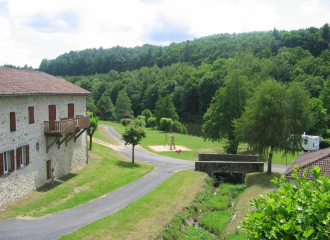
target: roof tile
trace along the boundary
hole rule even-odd
[[[25,95],[50,95],[59,94],[86,95],[90,94],[90,92],[79,87],[63,79],[44,73],[45,72],[33,71],[21,70],[3,67],[0,67],[0,96]]]
[[[302,177],[303,171],[306,169],[308,169],[307,175],[307,179],[314,179],[314,178],[311,173],[311,169],[315,166],[320,166],[321,170],[321,175],[327,174],[325,175],[330,176],[330,148],[325,148],[327,149],[323,149],[302,154],[297,157],[289,167],[284,174],[288,178],[294,178],[290,175],[293,173],[293,169],[295,165],[299,165],[299,170],[296,174],[300,177]]]

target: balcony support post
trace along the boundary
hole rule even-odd
[[[75,135],[74,140],[75,143],[77,139],[81,136],[83,132],[87,130],[87,128],[85,128],[81,131],[80,131],[78,135]]]
[[[72,135],[75,133],[74,132],[66,134],[64,138],[62,139],[64,140],[58,141],[58,149],[60,149],[60,145],[64,143],[65,140],[65,142],[67,147],[67,139],[71,137],[72,139]]]
[[[50,138],[55,136],[50,136],[46,135],[46,153],[49,153],[49,149],[57,142],[59,142],[59,141],[62,136],[63,135],[56,135],[53,141],[51,142],[50,143]]]

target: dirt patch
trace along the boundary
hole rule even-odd
[[[155,151],[159,152],[172,151],[180,151],[178,150],[185,151],[190,151],[192,150],[188,148],[183,146],[177,145],[176,146],[174,150],[173,146],[171,150],[170,147],[170,146],[159,145],[157,146],[147,146],[150,148]]]

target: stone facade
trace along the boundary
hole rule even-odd
[[[62,144],[59,149],[56,143],[50,148],[48,154],[46,151],[46,136],[44,132],[44,121],[49,121],[49,105],[56,105],[56,120],[68,117],[68,104],[74,104],[74,115],[85,115],[86,111],[86,96],[82,95],[65,95],[55,94],[57,95],[7,96],[0,96],[0,154],[10,150],[15,150],[15,171],[6,174],[0,177],[0,206],[5,203],[23,196],[31,191],[43,186],[50,179],[47,179],[47,172],[46,161],[50,160],[52,171],[51,178],[58,178],[76,169],[83,167],[87,161],[87,136],[86,131],[75,141],[72,139],[65,144]],[[29,145],[29,164],[17,170],[16,154],[16,148]],[[10,113],[15,111],[16,121],[16,131],[10,131]],[[34,107],[34,123],[29,123],[28,107]]]

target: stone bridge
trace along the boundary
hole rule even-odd
[[[222,178],[233,176],[241,182],[244,182],[246,173],[255,172],[264,172],[264,162],[258,162],[258,155],[245,155],[223,154],[199,154],[198,160],[195,164],[195,170],[205,172],[211,177],[218,176],[222,176]]]

